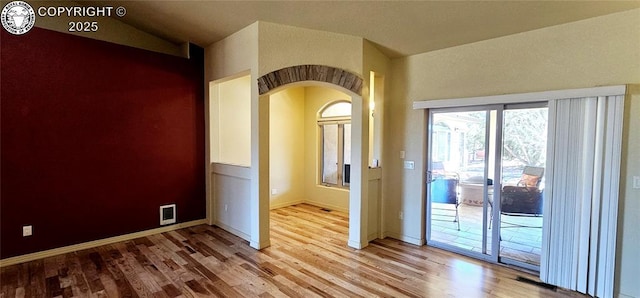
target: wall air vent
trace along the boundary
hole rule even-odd
[[[168,205],[160,206],[160,225],[164,225],[176,223],[176,206],[175,204],[172,204]]]

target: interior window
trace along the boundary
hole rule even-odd
[[[320,156],[320,161],[322,176],[321,184],[326,186],[341,187],[348,187],[350,182],[351,148],[351,103],[342,101],[338,101],[327,106],[321,111],[318,121],[321,131],[321,143],[322,152]]]

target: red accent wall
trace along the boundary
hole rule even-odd
[[[5,258],[159,227],[159,205],[177,203],[177,220],[183,222],[205,218],[204,102],[202,57],[190,60],[42,29],[35,28],[24,36],[14,36],[1,29],[1,95],[0,257]],[[22,225],[33,225],[34,236],[22,237]]]

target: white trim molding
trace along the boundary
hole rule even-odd
[[[250,235],[247,234],[241,231],[219,221],[216,221],[216,223],[214,225],[219,227],[224,230],[234,235],[239,237],[244,240],[249,241],[250,241]]]
[[[421,246],[425,245],[426,241],[424,237],[420,238],[417,238],[410,236],[388,231],[384,232],[383,235],[382,239],[383,239],[387,237],[403,241],[404,242],[412,244],[419,246]]]
[[[616,86],[608,86],[588,88],[559,90],[538,92],[509,94],[488,96],[444,99],[436,99],[417,101],[413,101],[413,109],[425,109],[472,106],[499,104],[508,104],[525,103],[545,101],[556,99],[607,96],[625,95],[626,91],[626,85],[618,85]]]
[[[367,245],[368,247],[368,241],[364,242],[357,241],[351,240],[348,241],[348,246],[359,250],[365,248]]]
[[[297,201],[284,202],[277,204],[270,204],[270,210],[278,209],[295,205],[305,203],[305,201],[303,200],[295,200]]]
[[[250,180],[251,178],[250,173],[251,167],[236,165],[220,163],[210,163],[211,170],[211,174],[227,176],[245,179]]]
[[[349,213],[349,209],[347,208],[342,207],[330,204],[326,204],[315,201],[304,200],[303,203],[311,205],[318,207],[341,212],[345,213]]]
[[[0,267],[3,267],[45,258],[58,255],[92,248],[96,247],[134,239],[162,233],[166,232],[199,225],[207,224],[207,219],[201,219],[172,225],[128,234],[106,238],[88,242],[32,253],[4,259],[0,259]]]

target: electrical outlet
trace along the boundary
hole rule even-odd
[[[228,205],[226,204],[225,203],[224,207],[225,213],[228,209]]]
[[[414,161],[405,161],[404,164],[404,168],[407,169],[411,169],[411,170],[415,169],[415,165]]]
[[[636,189],[640,189],[640,176],[633,176],[633,188]]]
[[[403,220],[403,213],[404,212],[400,211],[398,216],[400,220]]]
[[[276,188],[273,188],[271,191],[271,195],[277,195],[278,191]]]
[[[22,230],[23,232],[23,237],[30,236],[33,234],[33,230],[32,225],[27,225],[29,226],[23,226]]]
[[[400,158],[403,159],[405,158],[405,151],[400,151]]]

